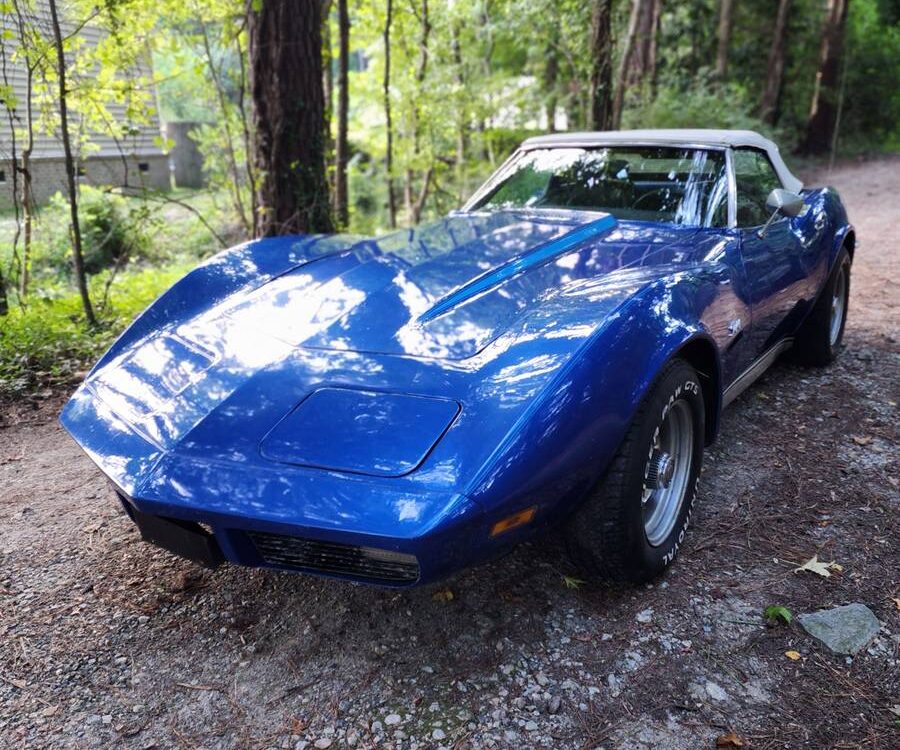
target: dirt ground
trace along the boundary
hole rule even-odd
[[[564,554],[555,538],[526,546],[498,562],[466,572],[441,585],[397,593],[308,577],[229,567],[208,573],[143,543],[113,502],[104,479],[55,424],[61,398],[7,405],[0,412],[0,748],[419,748],[699,749],[723,742],[755,748],[900,748],[900,540],[896,403],[900,400],[900,229],[900,159],[842,165],[824,180],[839,187],[859,234],[845,352],[830,370],[808,371],[780,363],[727,411],[719,441],[708,453],[697,515],[681,558],[662,582],[642,588],[566,588]],[[760,613],[769,604],[785,605],[795,614],[852,602],[866,603],[884,626],[870,648],[851,659],[832,655],[796,624],[766,628]],[[843,567],[827,578],[793,569],[816,554]]]

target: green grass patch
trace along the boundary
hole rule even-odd
[[[100,306],[108,278],[105,273],[91,278],[91,295],[98,307],[99,327],[92,329],[86,324],[80,297],[67,288],[55,288],[30,298],[26,308],[13,307],[7,316],[0,318],[0,396],[8,397],[73,381],[79,378],[135,317],[192,267],[190,263],[180,263],[161,269],[151,268],[130,270],[120,273],[110,286],[105,305]]]

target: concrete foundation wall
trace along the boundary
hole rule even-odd
[[[167,122],[165,126],[165,135],[172,143],[169,155],[173,168],[174,183],[178,187],[199,188],[205,186],[206,182],[203,166],[203,158],[196,142],[191,136],[191,132],[200,126],[198,122]]]
[[[130,188],[170,189],[171,183],[168,158],[161,153],[147,156],[127,156],[127,183]],[[45,203],[57,192],[66,193],[66,180],[64,160],[43,158],[32,161],[32,184],[34,200],[39,205]],[[84,175],[78,177],[79,183],[97,186],[121,186],[126,184],[126,166],[122,158],[92,157],[81,163]],[[13,204],[13,179],[12,162],[0,160],[0,170],[4,179],[0,183],[0,208],[9,209]]]

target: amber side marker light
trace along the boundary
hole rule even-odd
[[[529,508],[519,511],[500,520],[493,525],[489,536],[494,537],[518,527],[531,522],[536,514],[537,506],[531,506]]]

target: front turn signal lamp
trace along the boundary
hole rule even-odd
[[[498,521],[492,526],[490,536],[494,537],[527,524],[531,522],[535,516],[537,511],[537,506],[535,505],[512,514]]]

